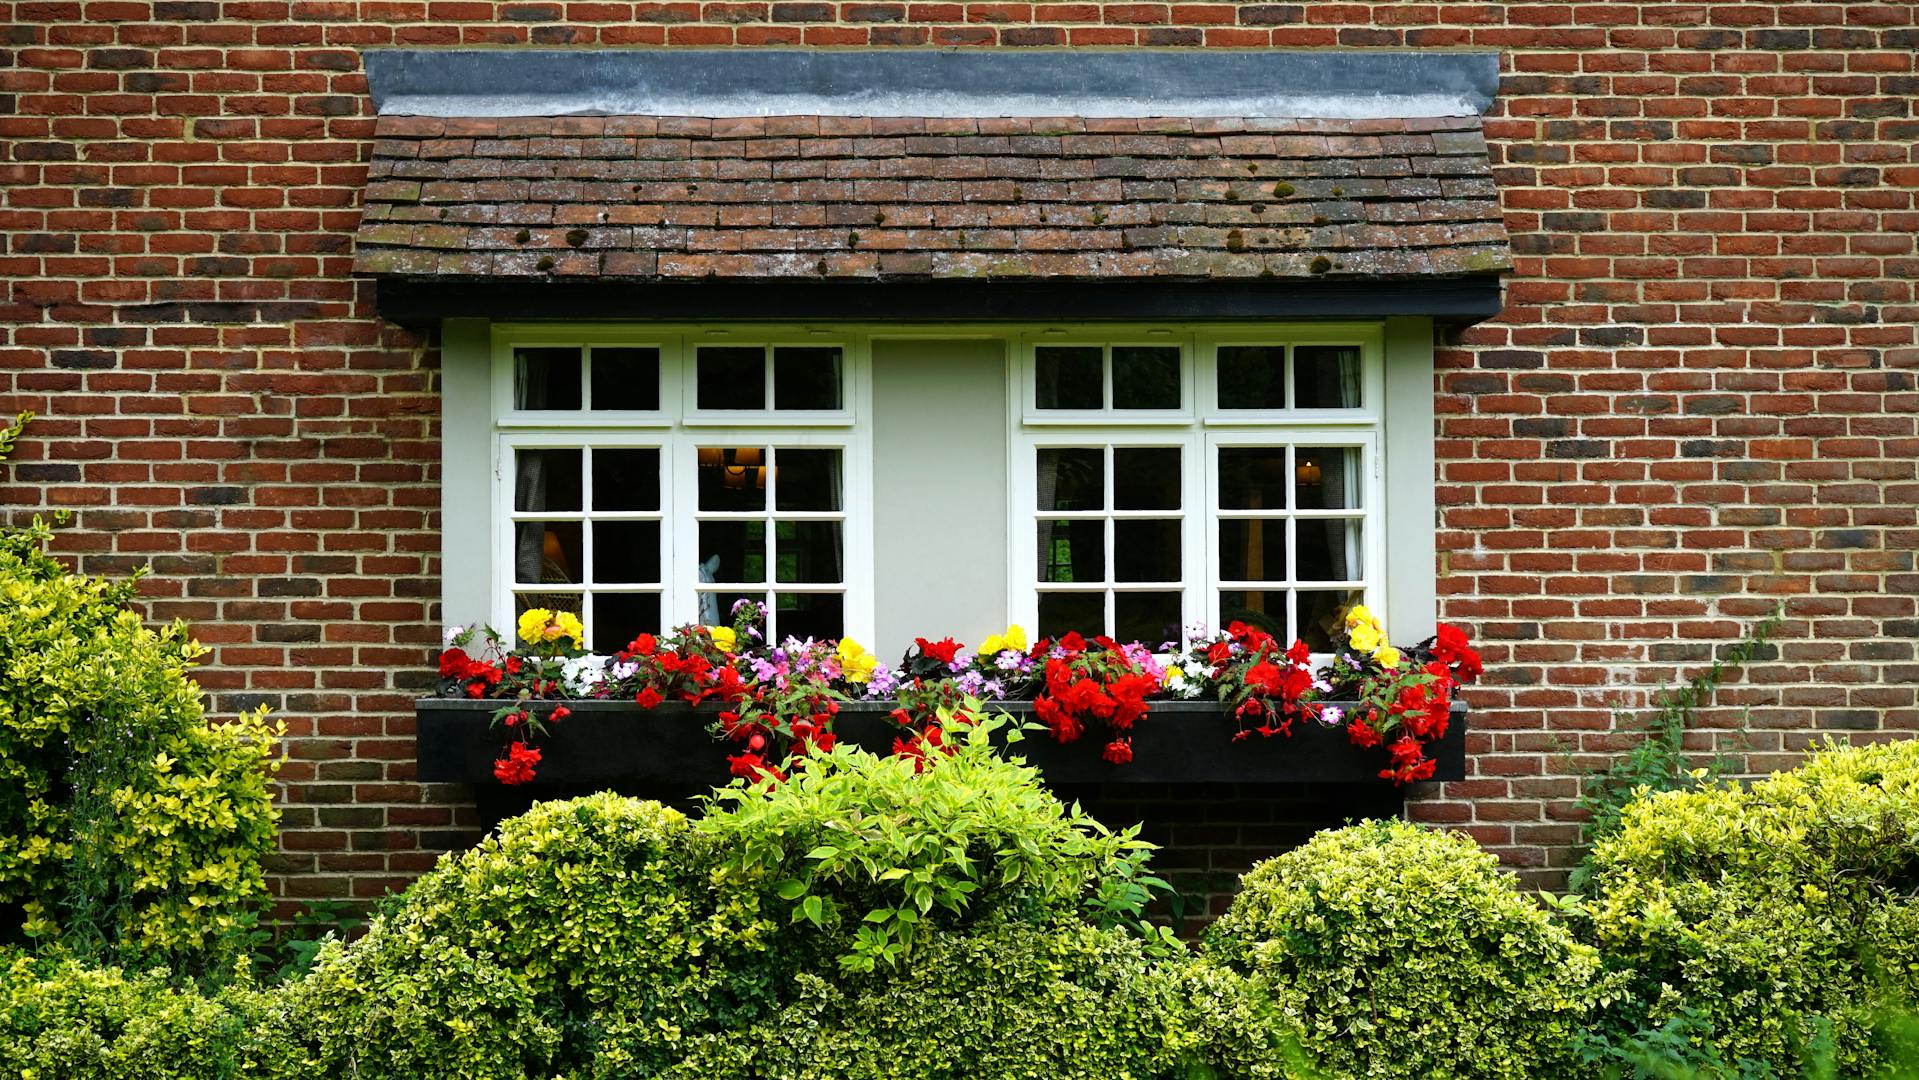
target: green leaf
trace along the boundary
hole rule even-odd
[[[781,898],[787,900],[793,900],[805,894],[808,888],[805,883],[796,879],[788,879],[775,886],[775,892]]]

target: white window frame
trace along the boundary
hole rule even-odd
[[[1260,584],[1266,590],[1287,592],[1286,627],[1295,633],[1296,533],[1290,522],[1300,517],[1360,517],[1364,574],[1358,587],[1370,609],[1387,619],[1385,540],[1389,527],[1382,452],[1386,412],[1384,333],[1379,323],[1300,323],[1177,332],[1144,327],[1088,327],[1023,334],[1009,360],[1011,424],[1009,455],[1009,599],[1015,620],[1038,630],[1040,592],[1089,591],[1039,581],[1037,524],[1041,519],[1106,518],[1106,626],[1114,626],[1114,593],[1121,591],[1169,591],[1164,586],[1115,582],[1111,521],[1119,517],[1166,518],[1171,511],[1116,511],[1110,503],[1113,480],[1108,449],[1107,506],[1100,512],[1053,514],[1039,511],[1035,462],[1041,448],[1105,446],[1181,446],[1183,475],[1199,481],[1183,490],[1181,501],[1182,626],[1220,626],[1218,447],[1237,445],[1350,445],[1362,448],[1361,506],[1356,511],[1282,511],[1288,522],[1288,580]],[[1181,344],[1184,401],[1191,409],[1179,415],[1156,411],[1107,409],[1102,412],[1036,409],[1036,349],[1047,344]],[[1361,407],[1350,409],[1245,410],[1220,408],[1217,392],[1217,353],[1222,344],[1286,346],[1285,395],[1292,398],[1292,348],[1303,345],[1352,346],[1360,350]],[[1321,583],[1304,583],[1308,592]]]
[[[512,461],[515,447],[661,447],[661,507],[657,515],[630,513],[616,516],[662,521],[660,593],[663,630],[698,621],[698,564],[678,557],[698,550],[699,517],[766,521],[771,550],[777,521],[830,518],[842,521],[842,583],[775,583],[775,562],[769,558],[764,593],[838,592],[843,595],[843,634],[870,640],[873,628],[871,425],[859,422],[871,409],[867,335],[839,328],[575,327],[497,325],[491,333],[491,566],[488,607],[493,625],[509,633],[515,622],[515,593],[653,592],[651,588],[621,583],[605,589],[583,583],[537,589],[516,582],[513,527],[516,520],[579,520],[603,516],[587,512],[515,512]],[[689,368],[698,345],[840,346],[842,408],[835,411],[767,410],[755,413],[699,411],[693,398],[695,380]],[[697,450],[700,446],[833,447],[841,449],[841,510],[830,512],[776,511],[770,490],[764,512],[702,512],[697,507]],[[515,348],[594,347],[658,347],[660,354],[661,410],[591,412],[588,388],[583,390],[581,410],[520,410],[513,407]],[[581,578],[592,579],[591,529],[583,522]],[[583,459],[583,499],[590,506],[591,454]],[[593,634],[592,601],[585,600],[579,613]],[[590,389],[590,359],[582,366],[582,382]]]

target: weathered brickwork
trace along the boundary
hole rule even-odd
[[[153,616],[186,618],[213,651],[201,678],[224,711],[264,700],[289,724],[282,887],[289,898],[380,895],[472,835],[462,791],[414,785],[409,710],[437,632],[437,410],[434,345],[379,321],[349,268],[374,131],[357,49],[398,45],[1469,47],[1503,52],[1502,97],[1486,127],[1517,262],[1506,312],[1441,351],[1438,462],[1443,612],[1487,643],[1491,677],[1474,695],[1473,779],[1417,793],[1413,816],[1464,827],[1538,881],[1552,881],[1570,857],[1572,770],[1616,746],[1610,707],[1700,663],[1781,601],[1788,619],[1777,655],[1720,700],[1718,744],[1756,771],[1787,764],[1810,740],[1886,738],[1919,730],[1915,414],[1919,47],[1914,5],[1857,3],[1345,4],[574,3],[471,0],[59,0],[1,3],[0,176],[0,409],[40,413],[0,493],[10,513],[75,510],[58,543],[87,570],[121,575],[146,564]],[[1287,842],[1281,811],[1255,800],[1241,816],[1168,826],[1181,868],[1228,870]]]

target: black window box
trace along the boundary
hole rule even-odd
[[[490,724],[499,701],[431,698],[416,701],[419,780],[476,785],[483,817],[491,824],[506,810],[539,799],[601,789],[677,802],[729,781],[726,756],[741,749],[708,733],[716,708],[669,702],[647,711],[628,700],[567,701],[571,715],[548,729],[534,783],[507,789],[494,778],[492,768],[508,741],[506,731]],[[1059,744],[1045,731],[1028,731],[1013,750],[1055,785],[1389,784],[1377,775],[1388,763],[1384,749],[1353,746],[1344,731],[1296,721],[1290,736],[1231,740],[1237,726],[1216,701],[1156,701],[1132,731],[1133,761],[1114,766],[1099,757],[1104,741],[1092,734],[1072,744]],[[840,740],[886,755],[901,732],[888,718],[891,702],[856,702],[843,705],[833,727]],[[1427,750],[1436,761],[1435,781],[1464,778],[1465,704],[1455,701],[1447,735]],[[1031,713],[1031,701],[990,702],[990,707],[1018,715]]]

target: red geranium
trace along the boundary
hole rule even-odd
[[[516,740],[509,746],[507,756],[495,761],[493,771],[497,780],[506,785],[519,785],[531,782],[535,777],[535,768],[542,758],[541,750]]]

